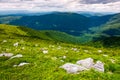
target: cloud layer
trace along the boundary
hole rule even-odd
[[[43,12],[54,11],[86,11],[101,12],[120,12],[120,0],[0,0],[0,10],[5,10],[3,11],[12,10],[22,10],[42,12],[45,11]]]

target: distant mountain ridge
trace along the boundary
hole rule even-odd
[[[46,12],[33,12],[21,10],[16,10],[10,11],[12,10],[8,11],[10,10],[6,11],[2,10],[4,11],[0,11],[0,16],[8,16],[6,15],[12,16],[10,15],[15,16],[15,15],[20,16],[25,16],[23,15],[28,16],[30,16],[35,15],[33,16],[42,15],[50,14],[59,13],[75,13],[83,15],[87,17],[96,16],[105,16],[106,15],[117,14],[113,12],[103,12],[99,13],[101,12],[97,12],[83,11],[69,12],[60,12],[56,11]]]
[[[22,26],[24,26],[39,30],[55,30],[65,32],[72,35],[79,36],[85,31],[88,31],[88,29],[95,26],[99,26],[104,24],[110,20],[115,14],[111,15],[99,16],[95,16],[87,17],[83,15],[75,13],[65,13],[67,12],[62,13],[58,12],[54,12],[54,13],[43,15],[39,15],[25,16],[27,15],[21,16],[12,15],[4,16],[0,16],[0,23],[7,24]]]
[[[119,46],[120,44],[120,14],[117,14],[111,18],[106,24],[96,27],[94,27],[90,28],[89,34],[88,32],[87,34],[85,33],[81,36],[84,36],[84,39],[86,35],[88,38],[89,39],[95,41],[93,42],[97,41],[101,41],[104,45],[108,45],[110,48],[110,45],[115,45]]]

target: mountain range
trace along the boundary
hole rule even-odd
[[[52,31],[57,31],[64,32],[73,36],[77,36],[80,38],[78,39],[77,37],[77,42],[84,42],[100,40],[103,42],[106,40],[108,41],[109,40],[105,38],[113,39],[113,37],[118,38],[115,40],[119,41],[120,33],[120,15],[119,13],[115,14],[97,15],[90,13],[79,13],[61,12],[52,12],[54,13],[42,14],[43,15],[39,14],[25,15],[21,14],[5,15],[1,15],[0,18],[0,23],[3,24],[8,24],[12,25],[23,26],[31,28],[37,30],[52,30],[51,32],[52,34]],[[110,43],[109,41],[108,43]]]
[[[9,24],[13,25],[24,26],[32,28],[38,30],[55,30],[65,32],[72,35],[79,36],[80,36],[82,32],[87,30],[92,27],[99,26],[106,23],[110,18],[114,16],[114,13],[113,15],[97,16],[92,16],[88,17],[82,14],[74,13],[64,13],[56,12],[54,13],[42,15],[29,15],[31,16],[27,15],[28,16],[24,15],[17,15],[13,14],[15,15],[0,16],[0,23],[5,24]]]

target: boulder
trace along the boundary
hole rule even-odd
[[[80,60],[75,63],[79,65],[80,65],[88,69],[90,69],[94,64],[93,59],[91,58],[85,58],[87,59]]]
[[[80,60],[75,63],[77,64],[67,63],[60,67],[61,68],[65,69],[67,72],[68,73],[72,73],[76,74],[77,73],[85,70],[89,70],[93,68],[95,70],[100,72],[104,72],[104,63],[100,62],[102,61],[97,61],[95,65],[92,58],[85,58],[87,59]]]
[[[68,73],[74,73],[75,74],[81,71],[85,70],[87,69],[83,67],[75,64],[69,63],[68,63],[64,64],[64,65],[59,68],[61,68],[65,69],[67,72]]]
[[[104,63],[100,62],[102,61],[97,61],[95,65],[93,67],[96,71],[103,72],[104,72]]]

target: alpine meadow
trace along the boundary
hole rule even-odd
[[[119,80],[120,78],[120,1],[118,0],[78,0],[63,0],[59,1],[55,0],[0,0],[0,80]]]

